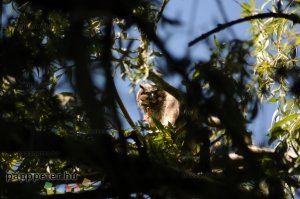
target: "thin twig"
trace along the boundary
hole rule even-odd
[[[299,157],[299,155],[298,151],[293,144],[292,142],[291,144],[292,148],[298,157]]]
[[[189,42],[188,46],[190,47],[201,41],[205,39],[211,35],[218,32],[223,30],[231,26],[248,21],[254,20],[255,19],[274,18],[282,18],[290,20],[294,22],[295,23],[300,23],[300,19],[297,15],[293,14],[277,13],[269,12],[271,13],[263,13],[255,15],[245,17],[240,19],[234,20],[230,22],[222,24],[220,24],[215,28],[205,33],[200,36]]]
[[[119,95],[115,86],[115,84],[113,84],[113,91],[116,98],[116,100],[126,120],[132,128],[135,128],[135,125],[128,112],[121,99]]]
[[[216,3],[220,12],[220,13],[222,16],[224,20],[224,22],[228,23],[226,22],[230,21],[228,20],[228,16],[224,8],[223,2],[225,1],[219,0],[215,0],[217,1]],[[234,38],[238,37],[237,36],[234,30],[230,28],[229,29],[229,30]]]
[[[225,132],[223,133],[218,137],[214,140],[212,142],[211,140],[210,146],[212,146],[223,138],[226,134]]]
[[[165,7],[169,1],[170,0],[163,0],[163,2],[159,12],[158,13],[156,19],[156,23],[158,23],[162,16],[163,12],[165,8]]]

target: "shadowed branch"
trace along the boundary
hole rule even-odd
[[[263,13],[255,15],[249,16],[226,23],[220,24],[215,28],[205,33],[200,36],[189,42],[188,46],[190,47],[201,41],[205,39],[211,35],[218,32],[223,30],[231,26],[248,21],[254,20],[255,19],[274,18],[280,18],[287,19],[294,22],[295,23],[300,23],[300,19],[297,15],[293,14],[277,13],[269,12],[271,13]]]

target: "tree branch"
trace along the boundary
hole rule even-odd
[[[240,19],[234,20],[230,22],[226,23],[220,24],[215,28],[205,33],[200,36],[189,42],[188,46],[190,47],[201,41],[205,39],[211,35],[218,32],[223,30],[231,26],[248,21],[250,21],[255,19],[274,18],[282,18],[287,19],[294,22],[295,23],[300,23],[300,19],[297,15],[293,14],[277,13],[269,12],[271,13],[263,13],[245,17]]]
[[[164,90],[171,94],[172,95],[178,100],[182,102],[183,98],[183,93],[169,84],[160,77],[153,72],[150,72],[149,75],[148,79],[149,79],[158,85]]]
[[[111,85],[114,87],[112,88],[114,93],[115,99],[116,97],[116,102],[117,102],[126,120],[133,129],[135,128],[135,125],[128,112],[121,99],[116,88],[115,84]]]
[[[156,19],[156,23],[158,23],[162,16],[163,12],[165,8],[165,7],[169,1],[170,0],[163,0],[163,2],[159,12],[157,15]]]
[[[220,180],[215,180],[208,176],[196,175],[182,170],[176,169],[158,160],[141,158],[142,157],[129,156],[125,157],[117,153],[114,158],[114,162],[110,165],[111,171],[106,173],[109,179],[115,175],[111,172],[118,170],[121,174],[119,180],[124,183],[119,186],[131,193],[141,192],[145,193],[149,193],[157,191],[162,187],[167,187],[175,192],[186,194],[196,197],[213,198],[220,198],[220,196],[227,198],[237,193],[243,196],[243,198],[255,198],[252,194],[243,191],[233,184],[225,184]],[[34,141],[35,145],[33,147],[27,140],[31,137],[27,134],[23,136],[27,139],[23,141],[13,139],[21,133],[14,130],[15,126],[9,126],[12,128],[9,135],[3,137],[0,141],[0,151],[7,151],[11,152],[23,150],[27,151],[31,151],[35,150],[40,151],[51,150],[59,151],[59,157],[72,163],[78,165],[84,165],[99,171],[106,167],[107,163],[107,159],[103,159],[99,154],[101,139],[97,139],[100,135],[96,136],[95,141],[91,142],[84,140],[84,137],[80,138],[68,137],[62,137],[48,132],[40,133],[35,132]],[[103,191],[100,187],[97,191],[80,193],[81,196],[92,196],[87,198],[98,198],[102,196]],[[112,184],[109,190],[113,190],[113,192],[105,192],[107,197],[112,196],[119,196],[120,192],[116,192],[116,184]],[[75,193],[67,196],[67,198],[77,198]],[[22,188],[26,183],[20,183],[15,185]],[[128,164],[124,165],[124,158],[126,158]],[[20,190],[16,187],[9,190]],[[31,196],[36,193],[30,192]],[[55,198],[60,196],[54,195]]]

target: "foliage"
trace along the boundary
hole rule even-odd
[[[270,130],[270,142],[280,139],[281,142],[291,144],[297,152],[299,149],[299,143],[297,143],[298,132],[297,128],[299,120],[298,113],[299,109],[298,102],[297,78],[299,71],[297,49],[299,44],[298,31],[297,25],[286,19],[275,19],[271,18],[266,20],[253,20],[251,30],[254,36],[253,39],[255,50],[252,52],[256,59],[254,69],[258,82],[257,86],[261,100],[267,100],[272,103],[277,103],[278,108],[274,116],[274,124]],[[280,12],[289,13],[299,13],[299,8],[297,3],[290,2],[284,4],[284,9]],[[252,10],[252,13],[263,10],[265,5],[255,11],[252,4],[252,9],[250,5],[244,9],[247,10]],[[272,11],[279,12],[276,5],[272,5]]]
[[[78,182],[86,178],[102,183],[96,190],[61,196],[73,198],[147,198],[281,198],[293,196],[300,183],[293,177],[299,175],[299,95],[300,72],[296,50],[299,44],[298,31],[295,23],[299,23],[299,6],[297,1],[267,1],[258,9],[254,0],[241,4],[243,19],[223,25],[195,40],[194,45],[217,31],[246,20],[250,22],[252,35],[249,41],[234,40],[228,41],[214,37],[214,44],[210,46],[211,54],[209,60],[192,63],[189,55],[181,59],[175,57],[165,48],[165,44],[156,34],[156,28],[161,24],[178,25],[175,20],[166,18],[162,13],[169,0],[155,1],[142,0],[120,1],[76,1],[68,3],[56,1],[32,1],[14,0],[1,3],[13,7],[15,14],[3,24],[0,42],[0,127],[1,131],[0,148],[0,196],[9,198],[18,197],[40,198],[44,182],[32,183],[5,182],[5,173],[74,173],[79,175]],[[181,114],[176,126],[165,127],[154,118],[156,128],[151,128],[141,121],[136,122],[132,120],[117,91],[114,78],[127,78],[131,83],[131,90],[143,80],[150,80],[176,97],[181,103]],[[247,126],[257,115],[259,105],[265,102],[276,103],[278,108],[274,115],[274,120],[269,132],[269,144],[277,143],[275,150],[253,146]],[[156,71],[158,65],[170,75],[176,74],[181,77],[184,90],[172,87]],[[62,92],[60,84],[71,85],[72,92]],[[120,118],[125,118],[132,128],[124,129]],[[102,83],[96,84],[95,78]]]

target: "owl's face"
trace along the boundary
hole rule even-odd
[[[147,107],[154,107],[158,105],[164,98],[164,92],[157,87],[158,86],[147,84],[142,84],[144,85],[140,85],[140,91],[139,91],[137,96],[137,100],[140,106]]]

